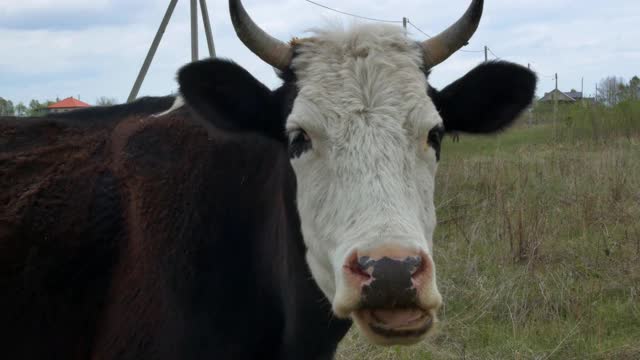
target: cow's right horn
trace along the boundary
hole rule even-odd
[[[272,37],[257,26],[247,13],[240,0],[229,0],[229,5],[232,22],[236,32],[241,41],[254,53],[264,61],[274,67],[280,70],[284,70],[289,66],[293,53],[292,47],[288,44]]]
[[[426,68],[431,68],[445,60],[461,48],[465,46],[476,30],[482,17],[483,7],[483,0],[472,0],[471,4],[463,16],[455,23],[439,34],[423,42],[422,46],[424,50],[424,63]]]

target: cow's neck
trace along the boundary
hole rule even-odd
[[[272,230],[276,236],[262,240],[258,247],[261,254],[272,254],[271,259],[263,258],[263,266],[266,271],[278,285],[278,302],[282,307],[284,326],[283,351],[282,358],[291,359],[299,359],[310,353],[322,354],[320,359],[331,358],[337,344],[346,333],[351,325],[350,321],[340,320],[333,317],[330,304],[313,279],[305,259],[306,250],[301,232],[298,212],[295,203],[296,186],[295,175],[283,150],[274,161],[272,177],[261,190],[270,194],[272,206],[268,214],[270,220],[267,224],[275,226]]]

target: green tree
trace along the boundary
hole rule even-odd
[[[27,111],[28,109],[24,104],[22,101],[15,106],[15,115],[20,117],[25,116],[27,115]]]
[[[27,116],[40,116],[44,114],[44,109],[47,105],[42,104],[37,100],[36,99],[32,99],[29,103],[29,105],[27,111]]]
[[[103,96],[96,100],[96,105],[99,106],[108,106],[117,104],[117,99]]]
[[[629,83],[629,87],[630,97],[632,100],[636,100],[640,99],[640,79],[638,76],[634,76],[630,81]]]
[[[32,99],[29,103],[27,112],[28,116],[37,116],[40,111],[42,107],[39,101],[34,99]]]
[[[12,102],[1,97],[0,98],[0,116],[14,116],[15,112],[14,106]]]
[[[599,101],[606,105],[613,106],[619,103],[624,97],[625,87],[624,83],[626,82],[621,77],[611,76],[601,80],[598,85],[598,90],[597,97]]]

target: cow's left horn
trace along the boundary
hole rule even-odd
[[[293,51],[290,45],[272,37],[257,26],[247,13],[240,0],[229,0],[229,5],[232,22],[235,30],[241,41],[254,53],[264,61],[274,67],[281,70],[285,70],[288,66],[292,58]]]
[[[430,68],[435,66],[444,61],[462,47],[467,44],[479,25],[483,10],[483,0],[472,0],[471,4],[463,16],[455,23],[439,34],[423,42],[422,46],[424,50],[424,63],[426,68]]]

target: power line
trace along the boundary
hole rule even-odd
[[[387,23],[403,23],[403,21],[397,20],[390,20],[374,18],[359,15],[343,11],[336,9],[330,7],[311,0],[304,0],[307,2],[312,4],[334,12],[357,18],[373,21]],[[408,19],[407,18],[407,23],[411,25],[415,29],[429,38],[432,38],[432,36],[428,34]],[[460,49],[459,51],[463,52],[472,53],[482,53],[484,50],[470,50]]]
[[[417,26],[409,20],[407,18],[407,23],[409,24],[417,30],[429,38],[431,38],[433,37],[422,30]],[[480,53],[484,51],[482,50],[468,50],[460,49],[459,51],[471,53]]]
[[[555,75],[547,75],[537,72],[535,73],[538,75],[540,76],[538,77],[549,78],[555,78]]]
[[[407,18],[407,23],[408,23],[417,30],[429,38],[432,38],[432,36],[431,36],[422,30],[414,24],[409,20]]]
[[[555,77],[555,75],[546,75],[536,72],[536,74],[537,74],[539,78],[543,78],[548,80],[550,79],[554,79]]]
[[[496,59],[500,60],[501,58],[496,55],[488,46],[487,49]]]
[[[550,75],[542,74],[538,72],[536,72],[539,78],[554,79],[555,77],[555,75]],[[487,49],[496,59],[501,60],[503,59],[501,58],[494,53],[488,46]]]
[[[358,15],[338,10],[319,3],[309,0],[304,0],[307,2],[326,9],[342,14],[350,16],[357,18],[373,21],[387,23],[401,23],[404,21],[398,20],[389,20],[373,18]]]
[[[395,24],[404,23],[404,20],[395,20],[381,19],[364,16],[359,15],[339,10],[317,2],[310,0],[304,0],[309,3],[328,10],[338,13],[356,18],[377,22],[386,23],[391,23]],[[411,25],[415,29],[421,33],[429,38],[433,37],[427,33],[408,19],[405,18],[407,24]],[[459,49],[458,51],[462,52],[471,53],[481,53],[485,52],[485,50],[473,50]],[[554,79],[556,75],[549,75],[538,73],[536,74],[541,78]],[[497,60],[502,60],[502,58],[498,56],[486,45],[486,50],[492,54]]]
[[[339,10],[317,2],[310,0],[305,0],[306,2],[331,11],[356,18],[372,21],[386,23],[404,23],[400,20],[392,20],[373,18],[359,15]],[[427,33],[420,28],[408,19],[406,19],[407,23],[421,33],[429,38],[433,37]],[[471,53],[481,53],[485,50],[473,50],[459,49],[458,51],[462,52]],[[499,59],[500,59],[492,50],[488,48],[492,55]]]

